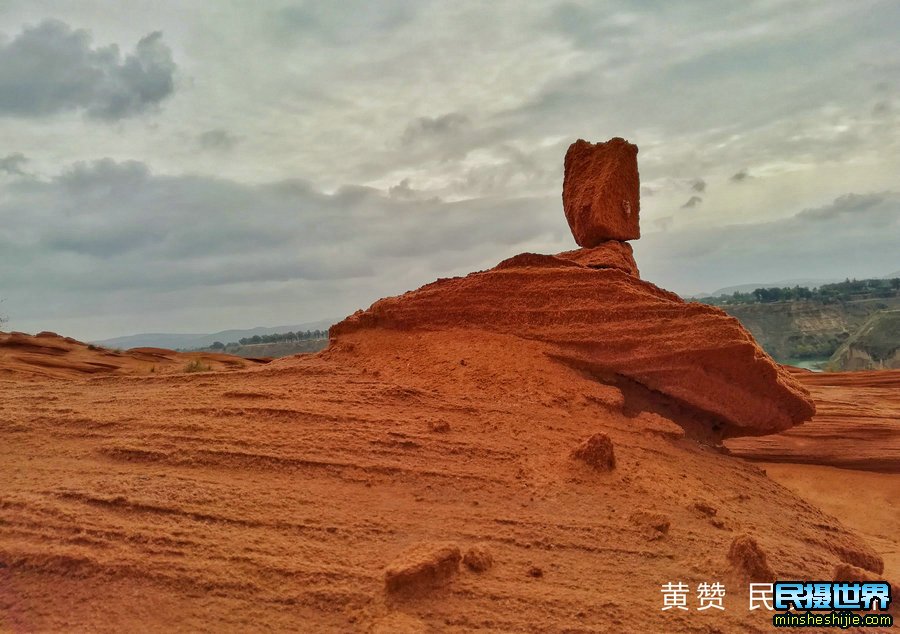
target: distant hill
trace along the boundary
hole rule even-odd
[[[900,369],[900,310],[884,310],[874,314],[862,327],[839,347],[827,364],[828,369],[833,371],[887,369]]]
[[[228,345],[224,351],[228,354],[250,359],[271,358],[277,358],[302,354],[315,353],[327,348],[329,339],[311,339],[307,340],[243,345]]]
[[[721,295],[730,295],[735,292],[744,293],[748,293],[758,288],[782,288],[786,287],[791,288],[798,286],[811,288],[818,287],[825,284],[836,283],[844,280],[832,279],[807,279],[802,278],[798,279],[783,280],[775,282],[743,284],[721,288],[711,293],[705,294],[697,294],[692,297],[701,297],[706,296],[713,297],[717,297]]]
[[[778,281],[774,282],[765,282],[744,284],[726,287],[718,289],[710,293],[696,293],[691,295],[690,298],[711,297],[717,297],[721,295],[730,295],[736,292],[743,293],[749,293],[758,288],[792,288],[796,286],[811,288],[815,288],[825,284],[831,284],[845,281],[842,279],[819,279],[799,278]],[[891,279],[900,277],[900,270],[894,272],[884,276],[879,279]]]
[[[224,343],[237,342],[242,338],[299,331],[304,332],[308,330],[326,330],[340,319],[327,319],[308,323],[271,327],[257,327],[249,329],[242,329],[227,330],[209,334],[185,333],[143,333],[90,342],[110,348],[125,349],[140,347],[151,347],[173,349],[194,349],[207,348],[217,341]]]

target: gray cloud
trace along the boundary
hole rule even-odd
[[[0,172],[16,176],[23,176],[26,174],[22,168],[28,161],[28,159],[23,153],[14,153],[1,158],[0,159]]]
[[[300,1],[272,12],[271,23],[277,36],[285,41],[311,39],[331,46],[348,45],[389,32],[409,22],[415,13],[416,3],[402,0],[386,0],[376,3],[365,0],[344,0],[339,3],[325,3],[309,1]]]
[[[24,303],[33,310],[53,296],[76,292],[102,300],[118,293],[143,293],[164,303],[169,295],[192,289],[199,297],[215,288],[234,289],[243,284],[315,284],[328,281],[330,289],[317,300],[350,311],[361,303],[357,279],[366,279],[371,292],[382,296],[408,290],[397,281],[410,279],[417,285],[453,270],[464,272],[525,249],[524,245],[539,239],[565,241],[567,230],[556,199],[483,199],[452,203],[437,200],[403,200],[366,187],[344,187],[329,195],[302,181],[288,180],[254,186],[210,177],[156,175],[143,163],[104,161],[79,164],[49,180],[27,179],[10,184],[0,202],[0,276],[16,303]],[[243,307],[243,298],[228,300]]]
[[[736,182],[742,182],[753,177],[749,173],[749,171],[745,168],[739,171],[731,176],[729,181]]]
[[[865,217],[872,212],[876,214],[882,211],[885,205],[897,200],[896,195],[889,192],[861,194],[852,193],[839,197],[831,204],[823,207],[804,210],[797,215],[797,219],[807,222],[820,222],[831,221],[845,218],[850,221],[860,216]]]
[[[718,227],[687,227],[666,233],[649,233],[633,244],[642,276],[665,287],[688,293],[706,291],[737,284],[775,281],[787,278],[811,278],[880,277],[898,269],[896,245],[900,243],[900,191],[864,194],[847,194],[822,207],[803,211],[782,220]]]
[[[657,219],[653,221],[654,226],[660,231],[663,232],[669,231],[672,227],[674,223],[674,218],[671,216],[666,216]]]
[[[45,20],[35,26],[29,26],[5,45],[0,44],[0,115],[20,117],[41,117],[69,110],[83,110],[90,118],[116,120],[141,113],[156,106],[173,92],[175,64],[160,32],[154,32],[140,39],[132,53],[122,58],[116,45],[94,48],[90,33],[82,29],[73,30],[66,23],[56,20]]]
[[[405,178],[395,185],[388,188],[388,195],[392,198],[403,200],[430,200],[434,202],[439,202],[440,198],[435,196],[431,196],[426,192],[420,191],[415,189],[411,186],[411,182],[409,178]]]
[[[702,193],[706,191],[707,183],[702,179],[699,178],[694,180],[691,184],[691,190],[695,192]]]
[[[150,0],[130,0],[127,10],[112,12],[104,0],[81,0],[52,9],[68,24],[91,27],[93,36],[58,23],[21,30],[43,18],[47,0],[5,0],[0,36],[0,134],[6,153],[21,149],[31,161],[18,169],[56,177],[0,176],[0,278],[9,312],[29,316],[28,327],[69,331],[69,323],[103,336],[137,328],[206,330],[218,318],[224,327],[321,318],[440,277],[485,267],[522,249],[550,252],[573,247],[559,205],[563,155],[571,140],[625,137],[639,145],[645,238],[636,244],[646,276],[676,290],[693,289],[714,275],[726,278],[717,287],[739,283],[770,259],[790,267],[833,266],[840,277],[866,274],[867,265],[815,231],[795,238],[807,261],[773,260],[758,221],[772,221],[850,191],[867,192],[894,187],[900,164],[900,113],[897,92],[899,3],[888,0],[724,2],[714,13],[702,2],[437,3],[426,0],[380,0],[193,3],[189,12]],[[150,124],[86,125],[86,120],[135,114],[164,104]],[[850,212],[839,206],[835,218],[805,218],[805,224],[844,232]],[[750,246],[708,233],[747,220]],[[642,250],[659,228],[671,242],[657,252]],[[728,180],[742,166],[751,167],[743,187]],[[851,251],[879,264],[882,254],[856,246]],[[882,231],[865,210],[859,231]],[[813,249],[842,253],[835,262],[823,261]],[[164,31],[133,48],[143,29]],[[736,248],[732,267],[717,238]],[[687,211],[678,208],[694,194],[704,202]],[[691,259],[676,251],[680,241],[692,247]],[[172,98],[175,75],[185,88]],[[664,254],[672,260],[653,269]]]
[[[469,117],[463,113],[454,112],[432,118],[426,117],[420,117],[409,123],[402,134],[401,141],[403,145],[410,145],[423,140],[439,140],[449,134],[456,133],[471,122]]]
[[[197,139],[200,149],[214,151],[230,151],[240,141],[239,137],[232,134],[224,129],[219,128],[206,131],[198,135]]]
[[[680,207],[684,209],[696,207],[702,203],[703,199],[699,196],[693,195]]]

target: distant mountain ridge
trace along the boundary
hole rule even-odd
[[[241,338],[300,331],[304,332],[308,330],[326,330],[340,319],[328,319],[299,324],[270,327],[257,327],[249,329],[238,329],[226,330],[208,334],[198,333],[142,333],[90,342],[95,344],[111,348],[127,349],[142,347],[152,347],[172,349],[192,349],[208,347],[217,341],[224,343],[238,342]]]
[[[736,292],[743,293],[749,293],[759,288],[792,288],[796,286],[805,287],[812,289],[827,284],[832,284],[842,282],[845,278],[838,279],[834,278],[824,279],[797,278],[773,282],[751,283],[737,285],[721,288],[709,293],[694,293],[688,296],[689,298],[718,297],[722,295],[730,295]],[[900,277],[900,270],[878,278],[877,276],[871,279],[891,279]]]
[[[721,295],[730,295],[736,292],[744,293],[748,293],[758,288],[782,288],[787,287],[791,288],[798,286],[812,288],[827,284],[836,283],[844,280],[842,279],[812,279],[800,278],[764,283],[750,283],[731,286],[718,289],[710,293],[693,294],[692,297],[696,298],[703,297],[717,297]]]

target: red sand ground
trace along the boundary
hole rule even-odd
[[[781,578],[829,578],[841,561],[881,571],[881,559],[865,541],[809,498],[775,482],[755,465],[715,449],[705,419],[630,380],[602,377],[559,361],[555,344],[471,329],[408,333],[377,328],[342,334],[329,351],[238,372],[0,381],[0,631],[242,631],[253,630],[423,632],[516,631],[769,632],[769,612],[748,612],[745,573],[726,558],[735,536],[750,535],[759,543],[773,572]],[[678,581],[722,581],[727,586],[726,612],[663,612],[660,585]],[[599,431],[614,443],[615,468],[604,473],[570,457],[574,448]],[[454,558],[479,543],[493,565],[478,573]],[[385,570],[389,568],[411,582],[401,591],[386,591]],[[891,486],[886,480],[871,483],[877,492]]]
[[[241,369],[267,361],[240,358],[232,355],[202,352],[189,352],[185,353],[156,348],[135,348],[125,351],[113,350],[82,343],[74,339],[46,332],[33,336],[22,333],[0,333],[0,379],[7,378],[74,378],[92,375],[130,375],[183,373],[187,365],[193,362],[211,370],[232,370]]]

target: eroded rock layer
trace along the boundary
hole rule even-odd
[[[556,254],[558,258],[569,260],[590,268],[613,268],[621,270],[639,278],[639,271],[633,253],[631,245],[626,242],[609,240],[601,243],[593,248],[583,248]]]
[[[892,473],[900,473],[900,370],[836,373],[817,373],[801,370],[793,370],[795,377],[809,389],[816,403],[817,412],[812,421],[779,434],[765,437],[729,440],[727,445],[735,455],[759,461],[814,464]]]
[[[596,374],[623,376],[724,423],[726,435],[757,435],[783,430],[811,417],[815,410],[807,392],[787,371],[772,361],[738,322],[715,307],[682,301],[679,297],[617,269],[594,269],[558,256],[523,254],[500,263],[495,269],[461,278],[443,279],[398,297],[380,300],[365,311],[360,311],[330,329],[333,337],[365,329],[386,328],[405,331],[475,328],[554,343],[560,360]]]

